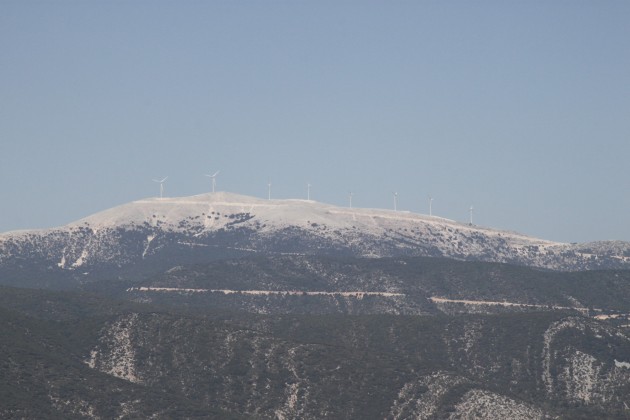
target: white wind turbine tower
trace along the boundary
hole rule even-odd
[[[307,200],[310,201],[310,193],[311,185],[309,182],[307,185]]]
[[[432,216],[432,203],[433,199],[430,195],[428,199],[429,203],[429,216]]]
[[[212,191],[214,194],[216,187],[216,177],[219,173],[221,171],[217,171],[212,175],[204,174],[208,177],[211,178],[212,182]]]
[[[394,197],[394,211],[397,211],[398,197],[398,193],[396,192],[393,193]]]
[[[271,200],[271,187],[272,185],[270,181],[268,183],[268,200]]]
[[[164,182],[167,180],[168,176],[160,180],[154,179],[152,180],[155,182],[160,184],[160,198],[163,198],[164,187],[163,186]]]
[[[469,211],[470,217],[469,223],[472,227],[473,223],[473,207],[471,204]]]

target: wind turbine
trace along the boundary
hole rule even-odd
[[[307,185],[307,200],[310,201],[310,193],[311,185],[309,182]]]
[[[428,199],[429,203],[429,215],[432,216],[432,203],[433,199],[430,195]]]
[[[349,207],[352,208],[352,202],[353,192],[349,192]]]
[[[216,184],[216,177],[219,173],[221,171],[217,171],[212,175],[204,174],[208,177],[211,178],[212,182],[212,190],[213,194],[215,192]]]
[[[397,211],[398,193],[396,192],[393,193],[394,197],[394,211]]]
[[[470,218],[469,224],[472,226],[473,224],[473,206],[471,205],[469,210]]]
[[[271,187],[272,185],[270,181],[268,183],[268,200],[271,200]]]
[[[163,193],[164,189],[163,185],[166,180],[167,180],[168,176],[160,180],[154,179],[152,180],[155,182],[159,183],[160,185],[160,198],[163,198]]]

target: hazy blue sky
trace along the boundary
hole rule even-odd
[[[392,208],[392,192],[399,192],[399,209],[428,213],[427,197],[432,194],[434,214],[465,221],[473,204],[476,223],[560,241],[630,240],[630,1],[163,1],[3,1],[0,5],[0,231],[60,225],[119,204],[158,194],[158,186],[150,179],[169,175],[164,192],[171,197],[208,192],[211,183],[202,174],[221,170],[216,186],[222,190],[266,198],[268,178],[276,198],[306,198],[306,183],[312,183],[312,199],[346,206],[348,190],[354,192],[353,204],[358,207]]]

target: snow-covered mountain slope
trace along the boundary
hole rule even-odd
[[[180,198],[153,198],[136,201],[95,214],[62,227],[43,230],[10,232],[0,235],[0,267],[14,274],[26,267],[40,267],[40,271],[72,270],[83,273],[133,266],[138,269],[166,264],[191,263],[258,253],[266,254],[315,254],[375,257],[398,256],[440,256],[464,260],[505,262],[557,270],[574,270],[630,267],[630,244],[622,242],[573,245],[542,240],[516,233],[469,225],[442,218],[406,212],[374,209],[346,208],[304,200],[266,200],[220,192]]]

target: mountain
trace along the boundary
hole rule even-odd
[[[97,340],[100,328],[108,316],[119,316],[119,311],[130,310],[133,306],[118,302],[110,302],[94,296],[61,294],[43,291],[13,289],[0,287],[0,375],[0,419],[47,419],[164,418],[216,418],[235,419],[248,418],[203,405],[176,391],[143,386],[92,368],[85,361],[91,344]]]
[[[99,278],[145,276],[173,266],[255,255],[301,254],[312,255],[338,255],[367,257],[438,256],[462,260],[500,262],[557,270],[586,270],[630,267],[630,244],[623,242],[604,242],[585,244],[563,244],[530,237],[520,234],[460,223],[451,220],[406,212],[371,209],[345,208],[304,200],[266,200],[226,193],[211,193],[189,197],[140,200],[104,211],[62,227],[42,230],[10,232],[0,235],[0,277],[3,284],[22,286],[65,288],[87,283]]]
[[[624,330],[594,319],[562,312],[453,316],[329,315],[266,315],[220,311],[210,308],[192,310],[118,301],[83,293],[20,289],[0,287],[0,331],[2,335],[0,372],[4,380],[0,388],[0,415],[4,418],[224,418],[247,416],[254,418],[459,419],[464,418],[561,419],[627,419],[626,399],[630,390],[630,337]]]
[[[150,302],[164,306],[234,310],[266,314],[347,314],[436,315],[443,314],[559,311],[598,317],[615,317],[620,323],[630,319],[630,270],[615,270],[572,272],[542,271],[534,268],[495,263],[457,261],[443,258],[415,257],[370,259],[349,257],[309,256],[260,256],[175,267],[148,278],[123,282],[105,281],[91,285],[86,289],[139,302]]]
[[[120,206],[55,229],[11,232],[0,235],[0,372],[0,418],[260,418],[453,419],[468,418],[553,419],[630,418],[626,397],[630,392],[630,245],[622,242],[562,244],[425,215],[382,210],[341,208],[305,200],[263,200],[223,193],[181,198],[147,199]]]

